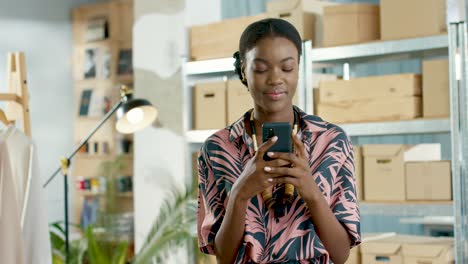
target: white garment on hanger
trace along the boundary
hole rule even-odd
[[[24,254],[24,247],[22,233],[20,223],[20,207],[18,207],[17,197],[15,192],[15,188],[10,167],[10,161],[7,146],[0,135],[0,255],[2,263],[10,263],[21,264],[25,263]]]
[[[22,234],[24,246],[25,263],[32,264],[49,264],[52,262],[49,230],[46,204],[44,200],[45,192],[41,187],[37,161],[37,157],[34,153],[34,147],[32,142],[24,133],[12,126],[4,133],[4,140],[7,147],[10,162],[10,166],[15,187],[18,207],[20,214],[20,220],[22,228]]]

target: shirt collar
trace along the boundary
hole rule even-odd
[[[298,113],[300,125],[300,132],[303,137],[309,138],[313,132],[319,132],[327,130],[327,123],[320,118],[316,116],[310,115],[306,113],[296,106],[293,106],[295,111]],[[229,127],[230,135],[230,141],[233,141],[237,139],[242,136],[244,141],[249,145],[252,143],[251,137],[246,133],[245,122],[250,120],[250,114],[253,109],[249,109],[240,119],[235,122]]]

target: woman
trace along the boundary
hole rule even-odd
[[[199,157],[199,196],[198,227],[199,245],[202,252],[216,255],[219,263],[344,263],[348,257],[350,248],[360,243],[360,220],[355,189],[353,150],[351,142],[342,129],[315,116],[308,115],[292,104],[298,80],[299,59],[302,51],[302,43],[299,33],[290,23],[280,19],[265,19],[247,26],[241,37],[238,51],[235,55],[237,72],[253,98],[254,108],[232,125],[215,133],[203,144]],[[265,122],[287,122],[298,125],[297,134],[292,136],[296,153],[271,153],[267,150],[276,142],[276,136],[263,143],[261,135],[257,133]],[[285,183],[294,186],[294,192],[290,202],[281,202],[285,189]],[[266,204],[268,190],[273,193],[272,198],[277,200],[276,208]],[[264,153],[274,159],[268,162],[263,159]]]

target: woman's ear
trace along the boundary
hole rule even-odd
[[[241,66],[241,71],[242,81],[245,82],[246,82],[245,70],[245,66],[243,63]]]

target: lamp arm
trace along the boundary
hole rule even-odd
[[[123,99],[121,99],[116,103],[115,103],[111,110],[106,113],[106,114],[97,126],[92,130],[89,133],[79,144],[74,150],[68,157],[68,160],[70,160],[74,157],[81,147],[85,145],[89,140],[99,129],[116,111],[123,103]],[[62,167],[59,167],[49,178],[45,183],[42,188],[48,187],[47,186],[60,171]]]

